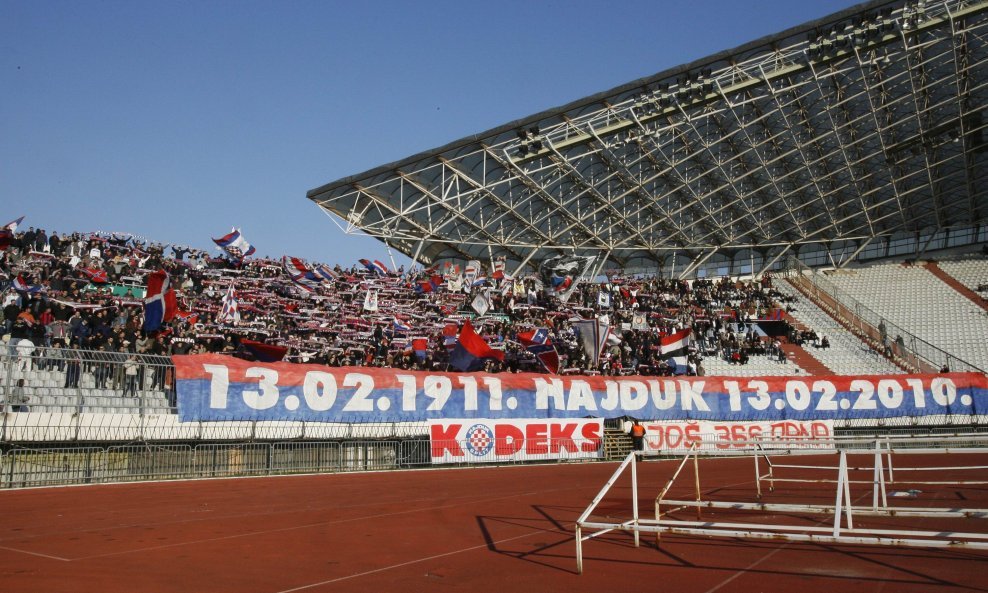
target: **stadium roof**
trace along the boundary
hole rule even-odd
[[[336,217],[347,232],[364,232],[425,264],[448,258],[485,260],[503,256],[521,266],[560,253],[604,255],[614,266],[631,267],[642,262],[661,262],[671,253],[687,254],[695,266],[715,254],[758,253],[760,262],[779,257],[794,245],[837,242],[862,248],[875,237],[983,224],[988,216],[985,122],[988,97],[988,1],[900,2],[871,2],[739,47],[311,190],[307,197]]]

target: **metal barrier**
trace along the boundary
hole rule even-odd
[[[99,481],[99,469],[106,465],[106,450],[101,447],[31,450],[19,450],[6,453],[0,460],[0,467],[3,471],[0,481],[4,488],[17,487],[44,486],[62,484],[81,484]]]
[[[341,445],[337,442],[285,442],[287,443],[273,443],[271,457],[271,472],[279,474],[296,473],[332,473],[342,471],[343,466],[341,460]]]
[[[107,448],[107,470],[102,481],[146,480],[177,479],[190,475],[194,466],[194,448],[190,445],[164,445],[146,444],[142,446],[112,446]]]
[[[240,441],[298,439],[310,440],[408,438],[427,433],[427,424],[390,422],[376,423],[253,422],[179,422],[176,407],[174,369],[170,357],[102,351],[91,351],[27,346],[22,343],[0,349],[0,412],[0,443],[51,442],[211,441],[218,440]]]
[[[65,413],[105,412],[146,414],[175,412],[174,379],[174,368],[169,357],[163,356],[103,351],[74,350],[57,347],[36,347],[30,341],[23,340],[9,344],[0,354],[0,403],[5,411],[39,411]]]
[[[437,456],[435,444],[427,438],[398,440],[391,439],[369,440],[244,442],[156,444],[147,442],[118,445],[65,447],[15,447],[0,455],[0,488],[12,488],[155,480],[367,471],[380,471],[434,467],[461,467],[475,464],[494,465],[601,460],[604,448],[602,439],[592,441],[598,451],[581,454],[567,453],[564,444],[585,451],[584,444],[591,441],[578,439],[560,439],[561,445],[544,454],[519,451],[517,455],[467,456],[454,460]],[[468,441],[444,441],[447,448],[454,443],[456,449],[467,450]]]
[[[406,439],[300,441],[176,443],[139,442],[123,444],[64,446],[15,446],[0,454],[0,488],[199,478],[410,469],[432,467],[455,467],[533,463],[595,462],[605,460],[606,433],[604,439],[595,442],[596,452],[578,453],[559,447],[550,447],[551,453],[536,455],[530,453],[466,455],[452,460],[439,452],[456,442],[456,449],[467,450],[468,441],[435,442],[423,437]],[[929,447],[930,442],[956,450],[960,448],[988,448],[988,434],[954,434],[931,432],[928,436],[874,435],[836,436],[827,443],[834,450],[852,450],[879,439],[888,452]],[[771,454],[820,453],[819,444],[801,439],[782,443],[775,441],[752,441],[752,446],[759,445],[762,457]],[[721,451],[716,447],[717,435],[703,435],[705,446],[691,449],[702,456],[751,455],[753,449]],[[683,450],[669,450],[665,456],[682,456]],[[582,441],[576,440],[575,447],[582,451]]]

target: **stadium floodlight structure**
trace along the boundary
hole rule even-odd
[[[906,1],[868,3],[704,59],[310,190],[307,195],[347,232],[371,235],[423,264],[445,259],[506,259],[518,269],[556,254],[598,255],[612,267],[666,269],[684,277],[712,258],[744,262],[754,274],[808,248],[849,261],[872,243],[910,235],[918,253],[931,245],[944,247],[963,228],[970,242],[985,241],[988,206],[988,133],[988,0]]]

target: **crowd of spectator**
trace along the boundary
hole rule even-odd
[[[562,373],[592,373],[661,375],[672,373],[672,367],[659,351],[660,338],[689,327],[693,337],[689,353],[689,372],[703,375],[703,356],[717,356],[742,365],[753,355],[776,355],[778,341],[762,332],[754,319],[779,319],[785,298],[772,289],[770,277],[748,283],[729,279],[684,281],[666,278],[608,273],[597,282],[580,283],[564,303],[534,274],[475,285],[461,280],[457,264],[427,270],[402,268],[383,273],[358,265],[336,268],[318,286],[297,284],[286,272],[280,259],[215,257],[203,250],[148,241],[128,234],[60,233],[31,228],[15,235],[5,251],[0,252],[0,279],[5,285],[0,331],[10,350],[28,345],[40,353],[67,350],[101,354],[83,358],[100,385],[127,390],[144,377],[133,377],[124,363],[138,355],[178,355],[194,353],[223,353],[248,358],[257,354],[245,344],[257,343],[286,348],[284,360],[336,366],[370,366],[425,370],[449,370],[449,351],[466,319],[487,342],[505,354],[503,362],[491,359],[484,369],[489,372],[546,372],[539,362],[518,340],[517,333],[545,327],[559,355]],[[157,331],[143,332],[144,297],[149,274],[164,269],[177,293],[178,314]],[[571,322],[591,318],[606,320],[612,334],[598,361],[585,352]],[[230,286],[238,306],[239,321],[220,318]],[[476,295],[484,293],[488,309],[480,316],[473,306]],[[97,371],[102,361],[121,363]]]

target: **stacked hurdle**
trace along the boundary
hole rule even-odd
[[[693,443],[655,499],[655,519],[641,518],[638,509],[638,481],[632,454],[625,459],[576,523],[577,570],[583,572],[583,542],[612,531],[632,532],[636,548],[642,533],[655,533],[657,540],[663,534],[726,537],[824,543],[946,548],[988,549],[988,532],[934,530],[854,528],[854,516],[957,518],[979,520],[988,519],[988,508],[889,506],[888,487],[894,484],[943,486],[967,486],[988,484],[988,480],[978,479],[948,480],[902,480],[900,476],[914,472],[984,472],[988,466],[978,464],[893,467],[893,458],[917,454],[988,456],[988,435],[972,434],[930,438],[914,437],[834,438],[823,441],[796,439],[790,442],[774,440],[770,443],[752,440],[741,454],[752,457],[755,467],[756,502],[703,500],[700,484],[700,453],[705,444],[702,439]],[[702,508],[786,514],[833,515],[833,525],[781,525],[750,522],[701,521]],[[834,504],[796,504],[763,502],[762,482],[773,492],[776,482],[834,485]],[[633,507],[631,519],[624,521],[590,521],[589,517],[611,487],[630,465],[632,476]],[[671,500],[665,498],[690,460],[693,460],[695,500]],[[773,457],[796,457],[807,454],[836,456],[836,465],[778,463]],[[870,506],[854,506],[850,487],[870,484],[872,499]],[[868,455],[872,465],[850,466],[848,455]],[[677,510],[696,509],[696,520],[682,520],[671,517]],[[871,472],[871,480],[852,480],[850,474],[855,471]],[[785,470],[823,474],[809,477],[782,475]]]

